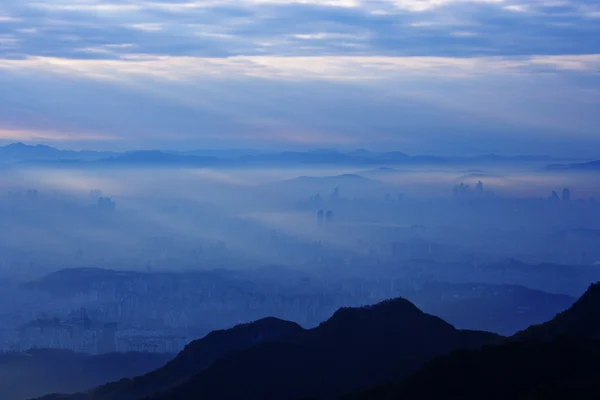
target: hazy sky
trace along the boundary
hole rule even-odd
[[[600,2],[594,0],[187,0],[0,0],[0,141],[43,142],[60,147],[117,149],[210,147],[291,149],[340,148],[394,149],[414,153],[509,153],[594,154],[600,146]]]

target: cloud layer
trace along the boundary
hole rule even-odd
[[[58,140],[68,144],[137,147],[168,146],[363,146],[396,146],[403,150],[447,152],[521,149],[523,142],[552,151],[568,147],[577,152],[574,137],[587,147],[597,139],[599,94],[600,52],[600,7],[595,1],[431,0],[221,0],[217,1],[85,0],[4,0],[0,6],[0,82],[5,93],[0,100],[0,140]]]

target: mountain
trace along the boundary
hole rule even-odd
[[[546,323],[530,327],[496,346],[487,346],[477,350],[458,351],[435,359],[406,381],[399,376],[395,382],[347,398],[352,399],[386,400],[391,399],[414,400],[440,399],[532,399],[595,399],[600,389],[600,284],[593,284],[575,304]]]
[[[62,151],[52,147],[44,145],[39,145],[31,146],[20,142],[18,143],[14,143],[0,148],[0,155],[4,159],[38,159],[43,158],[47,159],[54,158],[58,158],[66,154]],[[75,152],[66,152],[66,153],[71,154]]]
[[[429,283],[413,293],[407,295],[420,309],[428,313],[438,316],[460,328],[488,331],[510,336],[533,324],[537,324],[550,320],[558,313],[564,311],[574,304],[577,299],[567,295],[548,293],[520,286],[510,285]]]
[[[98,387],[89,392],[72,395],[44,397],[44,400],[55,399],[76,400],[80,399],[125,400],[139,399],[164,390],[198,373],[206,368],[219,358],[233,352],[261,344],[269,343],[293,337],[304,332],[303,328],[294,323],[271,318],[267,318],[248,324],[243,324],[227,330],[214,331],[202,339],[194,341],[188,345],[171,361],[163,367],[144,375],[129,379],[125,379]]]
[[[220,159],[216,157],[177,154],[153,150],[149,150],[147,151],[136,151],[130,152],[113,157],[96,161],[98,164],[109,165],[214,165],[219,164]]]
[[[600,171],[600,160],[596,160],[598,161],[593,161],[584,163],[564,164],[551,164],[546,168],[550,170],[569,171]]]
[[[300,152],[290,151],[249,156],[239,158],[238,162],[245,164],[270,165],[274,164],[279,165],[309,164],[318,165],[346,165],[367,164],[377,162],[377,157],[372,157],[369,155],[362,155],[350,154],[329,150],[318,150],[316,151]]]
[[[22,289],[43,291],[57,297],[69,298],[78,294],[87,293],[96,285],[102,282],[116,282],[146,277],[150,274],[144,272],[128,271],[119,271],[96,268],[70,268],[53,272],[37,280],[25,282],[21,284]]]
[[[497,346],[487,346],[479,350],[461,351],[437,358],[404,382],[386,385],[366,392],[346,397],[345,400],[436,400],[440,399],[471,400],[560,400],[567,399],[588,400],[597,399],[600,391],[600,342],[591,340],[562,338],[551,342],[521,342],[509,343]]]
[[[334,397],[347,392],[383,383],[397,376],[406,376],[434,357],[459,348],[474,348],[501,340],[500,336],[484,332],[458,330],[439,318],[425,314],[406,299],[395,299],[369,307],[340,309],[330,319],[313,329],[305,330],[293,324],[273,319],[264,320],[227,331],[216,332],[188,346],[170,364],[146,376],[103,386],[88,393],[72,396],[45,398],[67,400],[133,400],[154,391],[153,399],[262,399],[297,399],[305,397]],[[263,340],[257,343],[256,324],[267,323],[278,326],[279,334],[257,336]],[[242,345],[230,346],[230,337],[236,329],[251,329],[250,335],[243,335]],[[195,371],[200,371],[189,379],[182,380]]]
[[[21,143],[14,143],[0,148],[0,162],[56,163],[91,162],[91,166],[134,165],[217,165],[240,166],[258,165],[273,166],[300,165],[338,165],[355,166],[359,165],[372,166],[401,165],[435,165],[493,163],[538,162],[551,162],[552,158],[544,156],[526,156],[508,157],[493,155],[477,157],[448,157],[421,155],[412,156],[399,151],[381,152],[373,152],[363,149],[347,152],[326,149],[311,151],[287,151],[275,153],[252,150],[198,150],[181,152],[153,150],[133,151],[123,153],[92,151],[61,150],[45,145],[37,145],[33,146]],[[591,164],[573,164],[572,168],[599,168]],[[565,168],[568,166],[559,166],[554,168]]]
[[[424,313],[404,298],[381,303],[371,307],[340,309],[328,320],[317,327],[297,336],[291,340],[254,347],[244,351],[233,353],[216,361],[213,365],[180,386],[155,398],[174,400],[206,398],[211,399],[276,399],[280,400],[316,397],[323,398],[335,397],[347,392],[385,382],[395,376],[405,376],[414,371],[421,365],[436,356],[460,348],[471,348],[498,341],[500,336],[482,332],[458,330],[442,320]]]
[[[110,152],[83,151],[65,150],[60,150],[50,146],[44,145],[29,145],[19,142],[0,147],[0,162],[13,162],[36,161],[74,161],[93,160],[108,157],[115,154]]]
[[[533,326],[515,335],[513,339],[522,340],[552,340],[564,336],[593,339],[600,339],[600,282],[593,285],[567,310],[557,315],[551,320],[545,323]]]
[[[119,353],[100,355],[79,354],[64,350],[33,349],[26,352],[12,353],[0,353],[0,391],[2,400],[21,400],[50,393],[83,391],[104,383],[142,374],[160,367],[169,361],[174,356],[165,354],[133,353]]]

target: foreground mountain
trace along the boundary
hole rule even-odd
[[[534,324],[539,324],[551,319],[560,312],[564,311],[574,304],[577,298],[566,295],[556,294],[530,289],[522,286],[510,285],[429,283],[425,285],[419,290],[406,295],[410,300],[422,310],[430,314],[439,316],[459,328],[486,331],[497,333],[507,336],[512,335]]]
[[[428,400],[449,399],[464,400],[495,399],[528,400],[597,399],[600,392],[600,341],[581,339],[564,338],[550,342],[535,341],[531,342],[517,342],[496,346],[487,346],[480,350],[462,351],[437,358],[408,380],[399,384],[392,384],[354,396],[348,396],[347,400]]]
[[[59,396],[48,397],[44,399],[68,399],[73,400],[82,399],[129,400],[142,398],[169,388],[202,371],[218,358],[230,353],[257,345],[285,339],[306,332],[297,324],[272,318],[268,318],[248,324],[239,325],[231,329],[212,332],[204,338],[191,343],[170,362],[163,367],[144,375],[131,379],[124,379],[120,381],[104,385],[92,390],[88,393],[77,394],[72,396]]]
[[[165,354],[131,353],[118,353],[95,356],[62,350],[33,349],[26,352],[0,354],[0,399],[5,400],[21,400],[50,393],[61,392],[72,392],[86,390],[98,385],[123,378],[136,376],[161,367],[174,356]]]
[[[567,310],[559,314],[551,320],[545,323],[533,326],[515,335],[513,339],[524,340],[553,340],[560,337],[565,336],[577,338],[600,339],[600,283],[591,286],[577,302]]]
[[[144,377],[103,386],[85,394],[59,398],[73,400],[130,400],[140,398],[152,392],[154,399],[276,399],[281,400],[308,397],[335,397],[345,393],[383,383],[397,376],[406,376],[434,357],[456,349],[477,347],[500,341],[500,336],[484,332],[458,330],[441,319],[424,313],[407,300],[395,299],[371,307],[339,309],[331,318],[314,329],[304,330],[291,323],[270,319],[212,334],[188,347],[169,365]],[[236,329],[250,329],[266,321],[278,327],[280,333],[265,337],[260,330],[252,330],[251,341],[244,342],[245,346],[228,346],[229,338]],[[189,379],[182,380],[195,370],[200,372]],[[216,359],[220,355],[224,355],[208,366],[208,360]]]
[[[550,321],[530,328],[511,337],[503,344],[470,351],[458,351],[436,359],[406,381],[399,377],[396,382],[349,398],[354,399],[384,400],[393,399],[411,400],[416,399],[523,399],[597,399],[600,392],[600,284],[595,284],[570,308]]]
[[[173,400],[188,399],[296,399],[313,397],[324,398],[333,398],[350,391],[385,382],[395,376],[407,376],[433,357],[460,348],[471,348],[498,341],[500,337],[489,333],[458,330],[439,318],[425,314],[405,299],[396,299],[370,307],[338,310],[330,319],[319,326],[296,337],[292,340],[256,347],[221,358],[209,368],[178,387],[156,398]]]

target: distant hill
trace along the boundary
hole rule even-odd
[[[564,164],[552,164],[547,167],[548,170],[569,171],[600,171],[600,160],[596,160],[598,161],[593,161],[584,163]]]
[[[163,354],[135,353],[118,353],[95,356],[63,350],[33,349],[26,352],[18,353],[0,353],[0,399],[5,400],[21,400],[50,393],[83,391],[104,383],[142,374],[160,367],[169,361],[174,356]]]
[[[213,348],[226,350],[228,346],[219,346],[210,341],[222,335],[233,335],[228,331],[212,334],[186,348],[170,365],[146,376],[129,381],[106,385],[78,397],[65,396],[59,399],[77,400],[81,399],[106,400],[135,399],[140,392],[119,391],[139,385],[146,390],[155,389],[154,399],[276,399],[281,400],[315,396],[332,396],[386,382],[396,376],[406,376],[437,355],[461,348],[472,348],[499,341],[501,337],[490,333],[458,330],[442,320],[422,312],[406,299],[395,299],[369,307],[340,309],[330,319],[313,329],[304,330],[279,320],[266,320],[285,328],[280,330],[279,341],[275,335],[269,340],[262,336],[263,343],[246,341],[246,350],[231,351],[188,380],[182,381],[191,366],[201,369],[208,365],[203,361],[206,354],[217,355]],[[244,326],[250,330],[259,322]],[[250,337],[256,339],[256,330]],[[160,383],[160,390],[153,383]],[[217,340],[222,344],[228,341]]]
[[[60,150],[50,146],[44,145],[29,145],[19,142],[0,147],[0,162],[40,161],[60,161],[95,160],[112,156],[116,153],[109,152],[85,151],[64,150]]]
[[[70,297],[82,293],[87,293],[96,284],[105,281],[123,280],[127,278],[132,279],[136,277],[147,276],[148,274],[143,272],[117,271],[98,268],[70,268],[56,271],[34,281],[21,283],[21,288],[32,290],[40,290],[51,294],[58,297]]]
[[[187,155],[178,154],[152,150],[153,151],[138,151],[130,152],[110,158],[98,160],[97,163],[105,165],[189,165],[219,165],[220,159],[216,157],[205,156]]]
[[[61,150],[45,145],[37,145],[33,146],[21,143],[15,143],[5,146],[0,146],[0,162],[66,163],[86,162],[86,166],[99,167],[104,166],[147,165],[165,165],[169,166],[182,165],[271,166],[314,165],[361,166],[418,165],[450,165],[531,162],[551,162],[553,158],[545,156],[508,156],[488,155],[477,157],[449,157],[425,155],[409,155],[399,151],[373,152],[363,149],[347,152],[332,150],[298,151],[288,151],[272,153],[253,150],[195,150],[182,152],[161,150],[151,150],[133,151],[121,153],[114,152]]]

